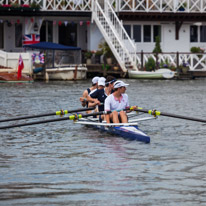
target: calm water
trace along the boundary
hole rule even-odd
[[[129,141],[76,124],[71,121],[67,121],[9,129],[0,131],[0,205],[30,206],[43,205],[49,206],[60,205],[139,205],[149,206],[154,205],[184,206],[206,205],[206,124],[160,116],[157,120],[142,122],[139,127],[151,137],[151,144],[146,144],[133,141]],[[89,80],[76,82],[36,82],[32,84],[0,84],[0,119],[31,114],[47,113],[54,112],[60,109],[71,109],[80,108],[79,97],[85,88],[91,85]],[[148,109],[157,109],[161,111],[197,117],[206,119],[206,79],[186,81],[150,81],[126,80],[130,85],[127,91],[131,105],[138,105]]]

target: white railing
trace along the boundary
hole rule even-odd
[[[101,7],[97,1],[94,1],[94,6],[92,16],[93,19],[96,23],[101,32],[109,46],[121,67],[124,72],[126,72],[128,67],[132,66],[132,67],[136,68],[136,64],[137,63],[133,64],[132,59],[126,46],[125,45],[123,40],[118,33],[118,29],[117,31],[116,28],[111,20],[111,10],[110,13],[108,8],[105,8],[105,12],[103,11]],[[109,5],[108,5],[106,6],[111,6]]]
[[[91,12],[92,2],[92,0],[0,0],[0,5],[8,5],[15,6],[20,5],[18,6],[29,5],[31,8],[34,3],[40,7],[38,8],[42,11],[87,11]]]
[[[138,67],[141,71],[145,66],[145,65],[148,61],[149,58],[153,58],[156,63],[157,60],[157,64],[160,67],[176,68],[183,65],[187,65],[188,66],[190,70],[202,69],[206,69],[206,53],[181,53],[162,53],[158,54],[158,58],[156,58],[156,54],[152,53],[147,53],[141,52],[143,53],[137,53],[137,55],[142,61],[143,62],[139,61],[138,63]]]
[[[136,53],[136,46],[134,41],[132,41],[128,34],[123,26],[122,22],[120,21],[115,12],[113,8],[109,2],[110,1],[105,0],[105,12],[109,18],[114,31],[118,35],[120,40],[124,43],[124,48],[121,49],[128,48],[124,51],[127,52],[129,60],[131,63],[133,67],[133,69],[137,70],[136,64],[139,60],[137,55],[133,55]]]
[[[109,0],[114,7],[115,7],[116,11],[122,11],[145,12],[170,12],[174,13],[179,12],[188,12],[195,13],[193,12],[200,13],[206,13],[206,1],[204,0]]]
[[[206,0],[107,0],[116,12],[125,12],[123,11],[130,12],[164,12],[177,13],[181,12],[194,13],[206,13]],[[92,12],[92,0],[0,0],[0,5],[8,5],[8,4],[12,5],[15,4],[22,5],[26,4],[31,6],[34,1],[39,6],[41,11],[85,11]]]

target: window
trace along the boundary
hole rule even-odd
[[[66,24],[68,25],[63,24],[60,26],[59,27],[59,43],[64,45],[71,46],[77,46],[77,24],[75,23],[71,23],[73,24]]]
[[[200,26],[200,42],[206,42],[206,26]]]
[[[44,41],[53,42],[53,23],[50,21],[44,21],[42,24],[40,31],[40,41],[42,42]]]
[[[4,48],[4,24],[2,23],[0,23],[0,48]]]
[[[22,47],[22,24],[19,24],[15,23],[15,47]]]
[[[136,42],[141,42],[141,25],[133,25],[133,38],[135,41]]]
[[[143,36],[144,42],[151,42],[151,26],[149,25],[144,25],[143,30],[143,34],[144,32]]]
[[[131,38],[131,25],[123,25],[129,37]]]
[[[156,37],[159,36],[161,42],[161,26],[159,25],[154,25],[153,28],[153,42],[156,42]]]
[[[198,42],[198,26],[190,26],[190,42]]]

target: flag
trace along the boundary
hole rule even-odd
[[[35,63],[40,64],[38,63],[44,64],[44,53],[33,53],[32,55],[32,59],[33,63]]]
[[[23,38],[23,45],[28,45],[38,43],[40,42],[40,35],[38,34],[30,34],[28,35],[24,35]]]
[[[19,80],[21,77],[22,71],[24,67],[24,65],[23,60],[21,55],[19,56],[18,65],[18,70],[17,79]]]

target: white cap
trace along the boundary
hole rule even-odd
[[[130,84],[127,84],[122,81],[119,80],[115,82],[114,85],[115,90],[116,88],[125,87],[129,85]]]
[[[98,83],[99,77],[97,76],[92,79],[92,84],[94,84]]]
[[[103,77],[100,77],[98,81],[98,86],[105,86],[105,80],[107,80]]]

